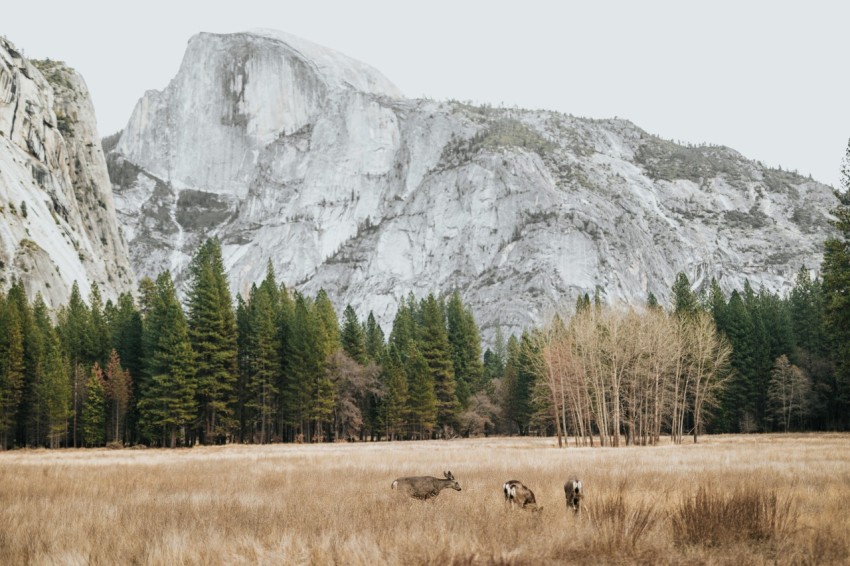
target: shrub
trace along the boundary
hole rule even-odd
[[[686,496],[671,517],[674,538],[677,543],[710,546],[746,541],[761,541],[776,540],[788,534],[795,528],[798,515],[797,509],[790,498],[783,501],[772,491],[761,487],[739,488],[731,492],[713,487],[702,486],[694,496]]]
[[[620,486],[616,494],[602,499],[597,505],[585,509],[595,533],[593,541],[596,550],[610,553],[625,552],[633,552],[642,540],[656,527],[660,520],[660,516],[654,505],[642,502],[636,504],[628,502],[624,497],[625,486]]]

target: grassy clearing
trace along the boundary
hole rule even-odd
[[[558,450],[551,439],[497,439],[369,444],[237,446],[168,450],[23,450],[0,454],[0,564],[255,564],[535,564],[539,563],[780,564],[847,563],[850,551],[850,435],[708,436],[697,445],[610,449],[573,448]],[[447,490],[433,500],[423,502],[400,496],[389,488],[393,478],[406,475],[441,475],[450,469],[463,487],[461,492]],[[519,479],[534,490],[541,514],[505,510],[501,486],[507,479]],[[562,484],[572,473],[584,479],[585,497],[580,519],[566,511]]]

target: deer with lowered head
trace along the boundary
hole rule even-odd
[[[533,491],[518,480],[509,480],[503,484],[503,491],[506,503],[512,508],[516,505],[521,509],[528,509],[534,512],[539,512],[543,508],[537,506]]]
[[[581,501],[583,497],[583,486],[581,481],[574,476],[565,483],[564,488],[567,508],[568,510],[572,509],[575,514],[579,516],[581,509]]]
[[[444,472],[444,479],[429,476],[419,476],[398,478],[392,482],[392,489],[399,491],[417,499],[426,500],[437,496],[443,489],[450,488],[461,492],[461,488],[450,471]]]

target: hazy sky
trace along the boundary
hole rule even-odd
[[[179,1],[181,0],[7,2],[0,14],[0,31],[30,57],[62,59],[82,73],[92,93],[102,136],[123,128],[144,90],[164,88],[177,71],[188,39],[199,31],[226,33],[261,27],[280,29],[337,50],[376,67],[409,97],[450,98],[557,110],[585,117],[625,117],[649,132],[677,140],[723,144],[770,165],[792,169],[837,186],[841,160],[850,137],[850,32],[850,3],[838,1],[621,1],[549,2],[377,1]]]

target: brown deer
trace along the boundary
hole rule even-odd
[[[397,490],[417,499],[426,500],[437,496],[444,488],[451,488],[457,491],[461,491],[461,488],[450,471],[444,472],[445,479],[428,476],[402,477],[393,481],[391,486],[393,490]]]
[[[533,512],[539,512],[543,508],[537,506],[534,494],[531,489],[526,486],[521,482],[517,480],[509,480],[502,485],[506,503],[512,508],[517,505],[522,509],[529,509]]]
[[[579,516],[581,509],[581,501],[583,497],[583,488],[582,481],[574,477],[565,483],[564,488],[567,508],[568,510],[572,509],[575,514]]]

